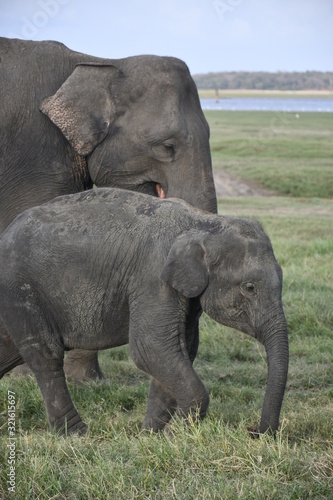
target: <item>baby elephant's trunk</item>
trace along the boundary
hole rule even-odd
[[[263,406],[260,426],[259,431],[263,433],[268,430],[274,432],[278,429],[280,412],[284,395],[287,380],[289,357],[287,326],[283,313],[277,322],[276,318],[265,326],[261,340],[265,347],[267,355],[268,371],[268,376],[267,387]]]

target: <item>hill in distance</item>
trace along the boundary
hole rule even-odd
[[[287,90],[292,91],[308,90],[333,91],[333,72],[320,72],[316,71],[298,72],[278,72],[274,73],[268,72],[250,72],[237,71],[233,72],[220,72],[192,75],[198,89],[229,90],[227,89],[252,90],[276,90],[283,91]]]

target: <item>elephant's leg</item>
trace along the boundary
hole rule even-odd
[[[49,422],[51,429],[62,435],[67,434],[78,433],[83,434],[86,430],[86,426],[82,421],[71,399],[66,382],[63,366],[63,353],[55,355],[46,348],[37,344],[25,345],[22,350],[24,357],[36,378],[37,382],[42,394]]]
[[[78,349],[74,349],[67,354],[64,361],[64,370],[67,378],[78,382],[90,380],[101,380],[105,378],[100,368],[98,360],[98,351],[84,350]]]
[[[194,370],[190,361],[182,356],[174,356],[173,362],[166,361],[164,365],[156,366],[154,363],[149,370],[152,376],[158,379],[161,385],[165,387],[164,399],[167,392],[172,395],[169,402],[170,406],[163,411],[158,405],[152,413],[155,420],[150,422],[145,418],[146,429],[150,423],[152,424],[151,428],[156,431],[165,427],[171,416],[170,413],[175,410],[179,416],[186,418],[192,415],[201,419],[205,416],[209,403],[209,396],[206,389]],[[153,355],[157,359],[162,360],[166,353],[157,349]],[[169,414],[166,419],[167,411]],[[156,416],[161,417],[157,419]]]
[[[67,354],[64,361],[64,370],[67,379],[80,382],[91,380],[97,381],[106,378],[100,368],[98,360],[98,351],[84,350],[74,349]],[[13,375],[28,375],[32,373],[27,363],[22,360],[21,363],[25,363],[17,367],[12,371]]]
[[[24,363],[24,361],[18,349],[14,343],[12,339],[2,322],[0,320],[0,378],[15,367]]]
[[[24,376],[29,376],[27,375],[33,376],[33,373],[29,367],[28,364],[23,361],[22,360],[22,364],[19,364],[21,365],[15,367],[11,372],[12,375],[17,376],[15,375]]]
[[[155,432],[165,426],[171,419],[177,407],[177,402],[167,389],[157,380],[154,377],[151,382],[150,390],[148,400],[147,409],[144,421],[142,425],[142,430],[152,430]]]
[[[62,435],[75,433],[84,434],[86,431],[86,425],[82,420],[75,407],[70,396],[66,383],[65,375],[62,367],[58,366],[57,368],[52,369],[51,374],[49,369],[35,373],[36,379],[42,393],[51,429]]]
[[[169,415],[177,408],[177,413],[186,418],[191,414],[204,418],[209,404],[209,397],[206,389],[194,370],[187,352],[184,352],[185,340],[185,332],[179,332],[179,322],[172,326],[172,320],[168,320],[168,316],[163,317],[161,309],[155,315],[156,320],[151,331],[147,331],[147,322],[140,326],[143,315],[131,318],[129,341],[131,354],[133,360],[138,367],[149,374],[160,383],[153,386],[152,393],[149,397],[147,413],[144,423],[144,428],[156,431],[162,429],[169,419]],[[159,398],[158,392],[162,386],[163,389]]]
[[[177,408],[177,402],[167,389],[155,379],[153,378],[151,383],[146,414],[142,427],[144,429],[149,429],[158,430],[162,424],[167,424],[171,419]],[[186,324],[186,348],[191,362],[193,362],[197,354],[199,342],[199,319],[202,311],[199,302],[192,301],[191,308]]]
[[[188,416],[192,415],[196,418],[204,419],[209,405],[209,394],[190,363],[186,368],[181,370],[177,376],[183,376],[179,384],[177,380],[174,380],[174,386],[173,391],[177,401],[177,415],[187,418]]]

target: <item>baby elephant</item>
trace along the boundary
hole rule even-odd
[[[208,393],[192,366],[198,347],[198,321],[202,310],[219,323],[235,328],[258,339],[266,348],[268,364],[268,380],[259,431],[277,430],[288,370],[288,349],[287,328],[281,300],[282,272],[275,259],[271,243],[258,222],[204,213],[179,200],[161,199],[129,191],[104,188],[61,197],[20,214],[0,237],[0,318],[5,328],[0,343],[0,378],[8,371],[25,360],[35,375],[44,399],[50,426],[61,433],[84,432],[86,428],[73,404],[67,387],[63,369],[64,351],[75,349],[105,349],[129,343],[131,356],[137,367],[151,375],[152,379],[143,428],[156,431],[163,428],[175,413],[185,417],[195,410],[204,418],[209,402]]]

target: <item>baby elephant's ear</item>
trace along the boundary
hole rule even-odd
[[[208,284],[209,276],[205,258],[205,248],[202,239],[199,235],[190,237],[185,234],[180,236],[174,241],[161,274],[161,279],[163,280],[176,290],[188,298],[193,298],[199,296],[206,288]]]

